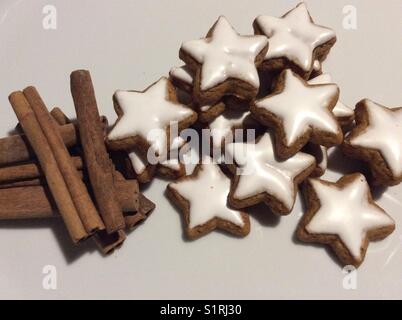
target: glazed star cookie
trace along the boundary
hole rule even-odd
[[[316,166],[314,170],[311,174],[310,176],[313,177],[319,177],[323,175],[327,169],[328,165],[328,150],[326,147],[312,143],[307,143],[303,149],[302,150],[302,151],[311,155],[315,158],[316,162]]]
[[[285,158],[290,157],[299,151],[308,141],[328,147],[342,143],[343,137],[342,131],[332,112],[332,110],[338,101],[339,91],[338,87],[334,84],[328,84],[310,85],[288,68],[282,72],[277,81],[274,92],[266,97],[256,101],[251,107],[251,111],[258,120],[265,125],[274,128],[276,141],[275,145],[278,157]]]
[[[210,158],[204,158],[202,163],[197,166],[193,174],[187,177],[182,178],[175,182],[169,184],[167,188],[167,194],[173,203],[179,207],[183,214],[187,236],[191,239],[195,239],[204,235],[217,228],[225,230],[237,236],[246,236],[250,230],[250,222],[247,214],[230,208],[227,203],[227,198],[230,188],[230,180],[221,170],[218,165],[214,164]]]
[[[391,109],[367,99],[363,99],[357,104],[355,110],[356,126],[345,139],[343,146],[343,150],[345,154],[354,158],[366,161],[370,168],[373,179],[373,183],[377,185],[388,186],[399,184],[402,180],[402,107]]]
[[[313,70],[315,61],[322,62],[325,58],[336,41],[336,36],[334,31],[328,28],[315,24],[312,19],[307,9],[306,5],[302,2],[293,9],[280,18],[262,15],[256,18],[253,25],[254,26],[255,34],[268,36],[269,42],[269,49],[262,64],[262,68],[266,70],[275,70],[289,68],[307,80]]]
[[[257,69],[266,54],[268,47],[268,39],[264,36],[260,35],[254,36],[242,36],[237,33],[229,23],[225,17],[221,16],[212,27],[205,38],[198,40],[187,41],[182,44],[179,55],[194,75],[193,92],[194,99],[201,105],[208,105],[213,104],[220,100],[224,95],[233,95],[245,100],[250,100],[256,96],[260,85]]]
[[[193,80],[193,76],[190,70],[187,66],[182,66],[180,67],[175,67],[170,70],[169,75],[172,82],[175,86],[189,95],[190,95],[189,99],[193,105],[193,109],[197,111],[198,115],[198,120],[203,123],[207,123],[211,121],[224,112],[225,108],[225,102],[221,101],[211,105],[204,105],[200,106],[192,101]]]
[[[300,152],[286,160],[280,160],[276,157],[272,137],[269,133],[264,133],[256,142],[246,143],[232,143],[227,146],[226,152],[238,167],[237,171],[232,165],[232,170],[235,174],[232,184],[229,196],[229,203],[236,208],[245,208],[263,202],[275,213],[283,215],[291,212],[294,205],[298,184],[308,177],[315,168],[315,161],[314,157],[308,154]]]
[[[170,133],[170,127],[173,123],[178,126],[178,131],[188,127],[197,120],[197,113],[185,106],[178,103],[175,88],[167,78],[163,77],[142,92],[134,91],[117,91],[113,96],[115,108],[118,118],[114,126],[108,136],[107,142],[109,147],[116,150],[122,149],[130,151],[134,146],[146,152],[150,147],[157,155],[166,155],[169,149]]]
[[[354,111],[339,100],[335,106],[332,111],[341,127],[345,128],[351,125],[354,119]],[[328,84],[333,83],[331,75],[327,73],[324,73],[313,78],[308,81],[308,84],[312,85],[323,84]]]
[[[307,210],[297,228],[297,235],[300,240],[308,242],[316,242],[330,245],[338,257],[342,264],[358,266],[363,262],[369,242],[382,239],[386,237],[394,231],[395,224],[392,218],[386,214],[384,210],[373,201],[368,184],[364,176],[359,173],[344,176],[335,183],[311,178],[305,185],[304,192],[307,205]]]

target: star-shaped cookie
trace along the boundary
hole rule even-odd
[[[320,62],[324,60],[330,49],[336,41],[336,36],[334,31],[328,28],[315,24],[314,23],[307,9],[306,5],[302,2],[293,9],[280,18],[262,15],[256,18],[253,24],[256,34],[266,35],[269,39],[269,49],[265,57],[263,68],[270,69],[282,69],[288,67],[302,76],[307,79],[310,75],[313,69],[314,61]]]
[[[335,183],[311,178],[305,185],[305,196],[307,204],[307,211],[300,222],[297,231],[298,238],[303,241],[329,244],[343,264],[358,266],[363,262],[369,241],[384,239],[395,229],[395,224],[392,218],[386,214],[384,210],[374,203],[365,177],[359,173],[343,176]]]
[[[235,208],[242,208],[251,206],[261,202],[265,202],[275,214],[286,214],[290,213],[294,205],[298,184],[311,174],[315,167],[315,158],[308,154],[300,152],[286,160],[281,160],[276,157],[273,145],[273,137],[268,133],[266,133],[255,142],[247,143],[232,143],[227,146],[226,151],[230,158],[234,160],[238,167],[232,185],[231,191],[229,195],[229,201]]]
[[[343,149],[346,154],[358,159],[364,160],[369,164],[373,177],[373,181],[375,184],[387,186],[399,184],[402,180],[402,107],[390,109],[368,99],[364,99],[357,104],[355,110],[356,126],[345,139]]]
[[[194,239],[206,234],[215,229],[219,228],[239,236],[246,236],[250,230],[250,224],[248,215],[244,213],[230,208],[227,203],[227,198],[230,188],[230,180],[210,158],[203,158],[202,164],[199,164],[193,174],[190,176],[182,178],[175,182],[169,184],[167,188],[167,193],[169,197],[181,210],[183,214],[186,228],[186,233],[189,238]]]
[[[164,155],[168,153],[170,142],[169,133],[171,126],[177,125],[179,131],[190,126],[197,120],[197,113],[185,106],[178,103],[175,89],[171,83],[167,78],[163,77],[142,92],[132,91],[117,91],[114,96],[115,109],[118,115],[118,119],[108,136],[108,145],[114,149],[123,149],[128,150],[136,146],[146,151],[150,146],[157,155]]]
[[[332,111],[334,115],[337,119],[343,128],[344,127],[349,125],[353,122],[354,118],[354,111],[339,100],[335,106]],[[324,73],[313,78],[308,81],[308,84],[312,85],[333,83],[331,75],[327,73]]]
[[[342,131],[332,112],[332,110],[338,101],[339,91],[338,87],[334,84],[330,84],[310,85],[305,81],[289,69],[285,69],[280,75],[275,88],[274,93],[257,101],[251,105],[251,112],[264,124],[275,129],[276,147],[278,157],[287,158],[293,155],[301,149],[308,141],[328,147],[342,143],[343,135]]]
[[[268,45],[268,39],[264,36],[260,35],[254,36],[242,36],[237,33],[230,24],[225,17],[221,16],[208,33],[206,38],[184,42],[181,47],[180,52],[180,57],[193,72],[195,76],[193,92],[196,100],[202,104],[208,104],[220,100],[222,96],[231,94],[244,99],[250,99],[255,97],[258,91],[260,83],[257,70],[257,66],[261,63],[267,51]]]

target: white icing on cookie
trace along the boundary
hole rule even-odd
[[[338,118],[347,117],[351,117],[354,115],[354,111],[352,109],[345,105],[339,100],[338,101],[334,108],[332,112]],[[331,75],[327,73],[324,73],[308,81],[308,84],[312,85],[333,83]]]
[[[220,115],[213,120],[209,125],[212,142],[212,146],[215,148],[220,148],[225,139],[229,139],[230,135],[231,135],[234,128],[240,128],[243,126],[244,122],[251,114],[249,111],[245,112],[241,111],[227,109]]]
[[[364,131],[350,141],[351,145],[369,148],[379,150],[391,171],[396,176],[402,175],[402,109],[394,112],[393,110],[378,104],[370,100],[366,99],[364,102],[369,118],[369,125]]]
[[[212,107],[213,106],[207,105],[203,105],[205,106],[201,106],[200,109],[201,112],[205,112],[209,111]]]
[[[198,149],[198,146],[192,145],[191,141],[184,145],[183,147],[180,151],[180,158],[183,164],[184,164],[185,170],[186,175],[191,175],[200,161],[200,157]]]
[[[188,67],[184,65],[185,66],[177,67],[173,67],[170,71],[169,73],[170,77],[174,78],[188,85],[193,85],[193,76],[190,71]]]
[[[160,154],[165,154],[167,144],[165,131],[171,124],[171,122],[179,122],[193,115],[194,111],[180,104],[168,100],[168,80],[164,76],[160,80],[148,88],[145,92],[125,91],[117,91],[114,95],[124,115],[117,121],[115,126],[109,134],[109,140],[117,140],[138,135],[148,140],[154,151]],[[155,134],[157,129],[164,134]]]
[[[313,156],[315,156],[317,164],[317,167],[321,169],[324,173],[327,169],[328,163],[328,154],[326,146],[316,145],[313,147],[315,148]],[[317,159],[320,159],[320,161],[317,161]]]
[[[330,84],[311,86],[307,85],[289,69],[285,69],[284,88],[282,92],[264,98],[256,102],[257,108],[263,108],[282,120],[287,145],[294,143],[298,137],[302,136],[309,128],[317,129],[335,134],[339,134],[339,127],[337,122],[332,113],[328,108],[332,100],[335,99],[338,93],[338,87],[334,84]]]
[[[332,39],[336,36],[333,30],[315,24],[311,21],[309,13],[305,4],[301,2],[298,6],[281,18],[269,16],[260,16],[256,18],[256,22],[261,32],[269,38],[269,48],[265,60],[285,57],[296,64],[303,70],[307,72],[313,68],[313,53],[314,49],[322,45]]]
[[[320,207],[311,220],[306,226],[306,230],[311,234],[333,234],[338,235],[342,242],[356,259],[361,259],[361,254],[360,250],[369,231],[375,229],[383,227],[394,226],[394,221],[388,215],[368,201],[369,187],[365,178],[362,174],[359,177],[342,189],[334,185],[327,185],[319,180],[312,179],[311,182],[320,202]]]
[[[198,40],[189,41],[182,44],[182,49],[199,63],[202,65],[200,90],[207,90],[212,88],[230,78],[240,79],[250,84],[259,89],[259,79],[255,63],[255,59],[258,55],[267,45],[268,41],[265,36],[240,36],[229,23],[225,17],[221,16],[216,23],[211,37]]]
[[[241,227],[244,226],[244,222],[239,211],[229,209],[227,205],[227,198],[230,188],[230,179],[226,177],[217,165],[212,163],[211,160],[204,159],[200,169],[196,177],[172,183],[168,185],[175,190],[190,203],[190,218],[189,227],[192,228],[203,225],[214,218],[219,218],[230,222]]]
[[[134,150],[130,152],[129,151],[128,155],[133,168],[135,173],[138,175],[141,175],[146,169],[149,164],[148,163],[144,158],[142,155],[140,155],[138,151]]]
[[[313,65],[313,70],[317,72],[321,71],[322,65],[320,61],[318,60],[314,60]]]
[[[233,196],[237,199],[244,199],[265,192],[274,197],[284,204],[290,212],[294,204],[296,191],[294,181],[296,177],[315,163],[315,158],[308,154],[299,152],[287,160],[279,160],[275,155],[272,137],[269,133],[265,133],[261,138],[258,143],[232,143],[227,146],[227,151],[232,157],[241,170],[239,182]]]

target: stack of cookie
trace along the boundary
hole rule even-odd
[[[144,91],[117,91],[114,97],[115,108],[119,118],[108,136],[108,147],[128,152],[128,172],[142,183],[148,182],[157,174],[177,180],[167,186],[167,195],[182,210],[187,236],[195,239],[216,228],[221,228],[239,236],[246,236],[251,229],[247,208],[265,202],[267,210],[279,215],[286,215],[292,212],[299,185],[303,183],[306,205],[306,211],[298,227],[297,234],[300,240],[330,244],[343,264],[360,265],[364,258],[369,241],[385,238],[395,229],[394,221],[372,199],[369,185],[362,173],[351,173],[335,183],[317,179],[327,170],[327,148],[341,147],[345,155],[364,160],[371,168],[370,184],[386,186],[398,184],[402,179],[402,110],[388,108],[367,100],[360,101],[354,111],[339,100],[340,91],[329,75],[322,72],[322,64],[336,41],[335,31],[314,23],[303,2],[282,17],[260,16],[254,20],[254,35],[244,36],[237,33],[225,17],[221,16],[203,39],[184,42],[178,55],[185,65],[171,69],[169,79],[164,77]],[[203,133],[207,132],[210,145],[206,153],[191,145],[187,128],[193,128]],[[254,129],[255,139],[240,142],[233,138],[235,129]],[[195,169],[182,160],[186,157],[200,160]],[[172,123],[176,124],[179,137],[172,137]],[[214,157],[216,149],[223,150],[223,156]],[[150,153],[158,155],[158,159],[150,161]],[[153,132],[155,128],[160,129],[160,135]]]

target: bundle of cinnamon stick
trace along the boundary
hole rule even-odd
[[[134,228],[152,212],[155,205],[141,193],[136,179],[127,180],[122,172],[117,171],[104,142],[107,131],[107,119],[99,115],[96,99],[91,77],[88,71],[78,70],[71,73],[71,90],[77,116],[77,121],[72,121],[58,108],[54,108],[50,113],[35,87],[28,87],[22,91],[13,92],[8,98],[19,121],[17,129],[21,133],[0,139],[0,220],[50,218],[62,218],[72,240],[76,244],[91,238],[95,240],[104,254],[111,252],[122,244],[126,237],[125,230]]]

